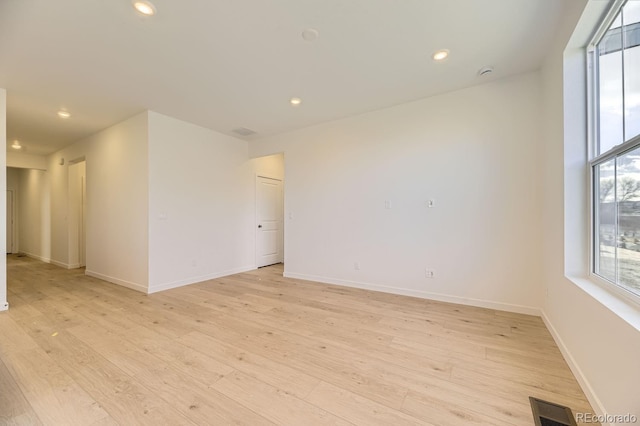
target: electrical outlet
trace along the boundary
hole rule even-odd
[[[435,274],[435,272],[433,270],[427,269],[425,271],[425,277],[428,278],[434,278]]]
[[[356,270],[360,270],[360,266],[359,262],[354,262],[354,269]]]
[[[391,206],[391,201],[387,200],[385,202],[385,209],[391,209],[392,205]]]

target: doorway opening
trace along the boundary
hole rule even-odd
[[[86,267],[86,199],[87,195],[86,186],[86,163],[84,157],[69,162],[68,191],[69,196],[68,200],[69,206],[68,212],[69,254],[69,268],[72,269]]]
[[[257,267],[262,267],[284,262],[283,198],[283,185],[281,180],[258,176],[257,175],[256,182],[256,263]]]
[[[285,242],[284,237],[285,233],[284,208],[284,154],[277,154],[259,158],[253,159],[256,179],[255,184],[255,201],[256,205],[255,224],[255,238],[256,246],[255,261],[258,268],[285,262]]]
[[[14,254],[14,248],[15,222],[14,213],[15,212],[14,205],[15,201],[14,190],[7,190],[6,193],[6,254]]]

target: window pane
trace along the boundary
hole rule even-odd
[[[623,96],[622,29],[618,27],[609,29],[598,45],[599,58],[598,63],[599,83],[598,87],[599,91],[599,140],[597,154],[602,153],[623,142]],[[615,21],[620,22],[620,16]]]
[[[636,1],[629,1],[623,9],[624,39],[624,95],[625,125],[624,140],[629,140],[640,134],[640,2]]]
[[[635,23],[640,23],[640,1],[628,1],[625,5],[623,9],[624,17],[624,25],[627,25]]]
[[[636,149],[617,158],[616,198],[618,203],[618,245],[617,256],[618,282],[623,285],[640,293],[640,147]]]
[[[595,235],[596,241],[595,272],[612,282],[616,282],[615,272],[616,260],[616,215],[615,210],[616,206],[615,199],[615,161],[612,159],[595,167],[594,174],[595,180],[594,184],[595,190],[595,194],[599,195],[599,201],[595,207]]]
[[[597,64],[594,68],[594,100],[597,112],[595,124],[597,128],[596,155],[602,155],[606,160],[593,165],[594,187],[593,224],[594,272],[607,280],[640,296],[640,0],[623,2],[622,8],[597,45],[595,49]],[[611,153],[612,149],[619,145],[634,140],[620,153]]]

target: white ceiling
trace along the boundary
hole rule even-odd
[[[7,88],[8,143],[18,138],[31,154],[45,154],[58,149],[139,112],[149,109],[231,135],[234,128],[245,127],[257,132],[256,138],[397,104],[539,68],[561,17],[565,0],[153,0],[158,14],[148,19],[133,11],[131,0],[0,0],[0,87]],[[435,63],[430,55],[439,48],[448,48],[452,55],[443,63]],[[320,37],[314,42],[304,41],[300,33],[307,28],[317,28]],[[478,70],[485,65],[495,66],[495,71],[490,77],[477,77]],[[73,118],[62,120],[55,115],[60,108],[68,109]],[[293,108],[288,102],[293,95],[301,98],[303,105]]]

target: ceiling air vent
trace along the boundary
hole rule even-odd
[[[538,399],[533,397],[529,397],[536,426],[577,426],[570,408]]]
[[[248,136],[256,134],[256,132],[250,129],[242,127],[231,130],[235,133],[241,136]]]

